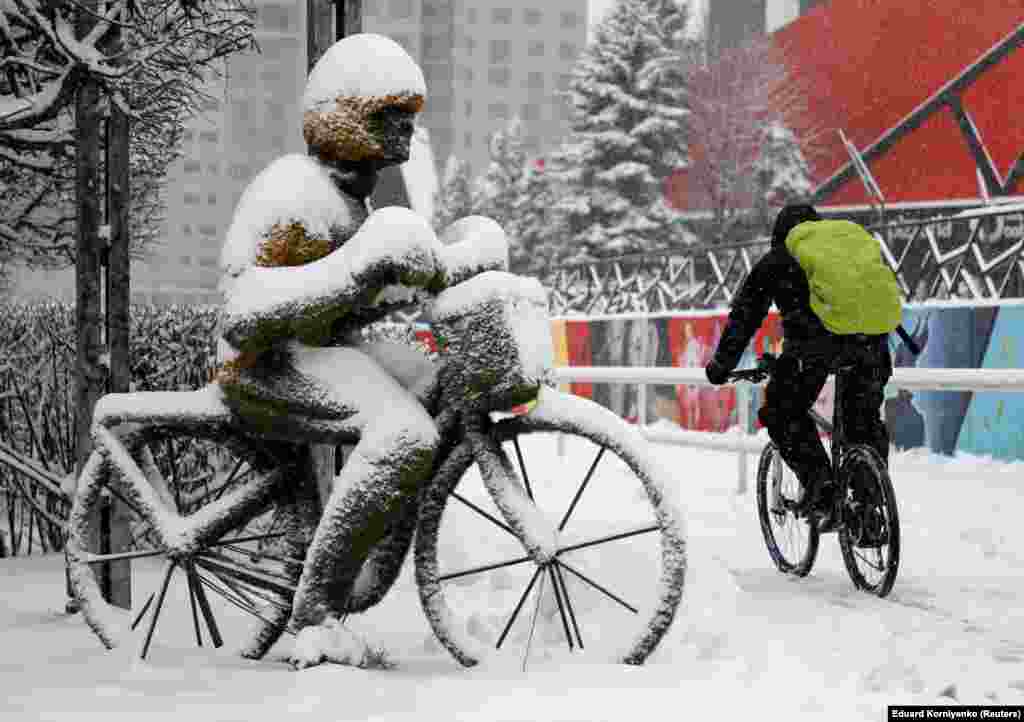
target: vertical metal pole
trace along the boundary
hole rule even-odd
[[[745,384],[737,384],[736,389],[736,396],[738,412],[739,437],[741,442],[745,442],[747,436],[750,432],[750,391]],[[741,495],[746,493],[748,485],[748,460],[745,448],[741,448],[738,454],[738,475],[737,494]]]
[[[106,265],[106,344],[109,361],[109,369],[107,391],[113,393],[128,393],[131,379],[129,351],[130,323],[130,258],[129,254],[130,182],[130,119],[111,98],[106,130],[106,218],[109,234],[109,242],[101,256]],[[125,550],[131,543],[130,525],[131,515],[125,504],[112,499],[104,511],[110,514],[108,538],[104,542],[111,552]],[[131,609],[131,563],[128,559],[108,563],[109,601],[116,606]]]

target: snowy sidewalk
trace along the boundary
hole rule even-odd
[[[0,560],[0,718],[6,722],[104,720],[260,721],[298,716],[303,720],[434,720],[591,722],[683,717],[696,709],[729,720],[752,714],[782,719],[883,720],[887,704],[953,703],[990,704],[1024,704],[1024,527],[1021,523],[1024,466],[974,458],[945,459],[918,452],[895,455],[893,467],[904,537],[900,575],[891,596],[883,601],[854,591],[846,575],[833,534],[824,538],[815,571],[801,581],[776,574],[760,539],[752,495],[733,496],[735,458],[729,454],[658,445],[656,455],[678,474],[677,492],[690,527],[690,567],[684,604],[671,632],[645,667],[575,662],[558,653],[531,661],[526,672],[510,664],[463,670],[436,646],[422,615],[408,569],[388,600],[355,624],[373,643],[383,645],[398,668],[387,672],[326,665],[295,674],[280,661],[250,662],[233,656],[229,649],[194,648],[186,604],[170,605],[147,662],[135,660],[135,648],[106,653],[78,617],[65,616],[62,557]],[[226,638],[245,620],[225,618]]]

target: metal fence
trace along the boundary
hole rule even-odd
[[[1024,204],[977,209],[954,215],[908,220],[868,227],[881,243],[883,254],[896,274],[908,302],[955,298],[973,300],[1024,298]],[[639,254],[559,267],[541,280],[550,291],[551,312],[556,315],[598,315],[633,312],[665,312],[712,308],[729,304],[752,267],[770,248],[767,238],[740,244],[696,246],[669,253]]]

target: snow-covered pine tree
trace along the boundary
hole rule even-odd
[[[527,160],[523,145],[522,124],[516,117],[506,127],[498,130],[491,135],[489,142],[489,162],[483,173],[475,183],[473,192],[474,202],[474,212],[491,218],[505,228],[513,215],[526,171]]]
[[[552,160],[552,181],[566,192],[558,207],[567,229],[570,260],[580,260],[667,248],[679,243],[681,236],[673,221],[675,215],[665,202],[663,186],[670,173],[687,162],[686,132],[687,98],[682,70],[689,45],[684,33],[689,19],[688,6],[672,0],[620,0],[596,29],[595,36],[575,68],[568,93],[572,108],[570,137]]]
[[[557,194],[546,162],[541,158],[528,165],[519,185],[519,191],[513,201],[511,215],[504,227],[509,238],[510,270],[515,273],[538,276],[542,276],[565,256],[567,234],[562,224],[560,214],[556,213]]]
[[[451,154],[447,162],[441,184],[435,196],[434,210],[432,222],[435,231],[439,233],[450,224],[461,218],[474,213],[470,171],[470,165]]]

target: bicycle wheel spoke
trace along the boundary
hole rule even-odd
[[[204,565],[212,569],[246,582],[257,587],[265,587],[273,590],[285,596],[293,597],[296,592],[296,588],[293,584],[283,582],[273,576],[251,570],[230,561],[224,561],[204,553],[201,558]]]
[[[548,574],[551,580],[553,592],[567,642],[570,651],[574,650],[574,643],[570,632],[569,625],[560,590],[554,566],[549,564],[548,569]]]
[[[196,595],[199,606],[202,613],[215,648],[219,648],[223,645],[223,641],[216,623],[209,601],[201,584],[195,584]],[[191,563],[186,570],[193,578],[196,573],[194,566]]]
[[[217,547],[232,544],[239,544],[252,541],[260,541],[268,539],[277,538],[284,536],[285,532],[276,532],[270,533],[257,534],[221,540],[208,544],[209,547]]]
[[[525,673],[527,661],[532,643],[534,633],[539,614],[543,593],[545,577],[540,575],[541,583],[537,593],[537,599],[526,646],[524,653],[522,669]],[[541,571],[540,567],[537,572]]]
[[[256,597],[261,601],[286,611],[290,608],[287,604],[273,597],[263,588],[239,578],[232,579],[212,568],[204,565],[202,559],[196,559],[197,565],[209,572],[244,602],[256,610],[258,606],[252,597]]]
[[[220,498],[223,494],[234,482],[236,475],[243,464],[245,460],[243,459],[238,459],[228,478],[216,491],[212,492],[212,498],[215,500]],[[250,468],[244,473],[248,473],[252,470]]]
[[[168,586],[174,570],[177,565],[177,561],[171,560],[168,564],[157,598],[153,614],[148,628],[140,655],[141,659],[145,659],[147,655],[161,610],[164,603]]]
[[[494,516],[456,492],[452,491],[451,496],[459,501],[483,517],[515,537],[515,532],[506,524]]]
[[[519,600],[514,609],[496,644],[496,649],[500,649],[523,606],[529,594],[542,570],[542,568],[538,567]]]
[[[200,569],[210,574],[212,579],[217,579],[219,585],[214,585],[212,581],[206,585],[223,598],[235,601],[236,606],[249,608],[254,611],[257,609],[256,603],[234,584],[197,561],[196,565],[198,578],[206,578],[201,576],[198,571]]]
[[[585,489],[589,483],[597,466],[606,450],[606,447],[602,446],[593,462],[564,515],[558,527],[559,531],[563,531],[569,520]]]
[[[291,558],[259,551],[248,549],[228,543],[220,543],[221,547],[249,557],[251,559],[264,559],[282,564],[288,566],[304,566],[304,561],[299,559]]]
[[[253,574],[266,576],[287,584],[293,583],[293,579],[283,573],[269,570],[220,553],[207,550],[202,553],[202,556],[220,561],[237,566],[237,567]]]
[[[129,552],[121,552],[105,554],[96,554],[88,553],[83,555],[85,561],[90,564],[152,557],[162,555],[166,553],[166,549],[160,549],[156,550],[149,550]]]
[[[513,438],[513,444],[515,449],[523,480],[529,498],[532,502],[534,498],[523,455],[519,444],[518,435]]]
[[[268,625],[274,625],[275,623],[253,609],[249,608],[235,600],[230,595],[226,594],[208,579],[197,572],[197,577],[202,585],[207,587],[218,594],[227,601],[233,605],[246,612]],[[285,627],[285,633],[293,635],[295,633]]]
[[[639,610],[596,582],[592,580],[562,560],[557,560],[556,562],[585,583],[609,597],[609,598],[623,606],[635,614],[639,614]]]
[[[563,596],[576,638],[577,644],[581,650],[585,648],[574,611],[572,605],[571,600],[562,570],[561,564],[556,560],[553,565],[558,581],[561,586]]]
[[[517,565],[532,560],[531,556],[524,556],[509,561],[491,564],[473,568],[454,573],[439,576],[439,581],[445,581],[488,571],[499,568]]]
[[[133,621],[130,628],[134,631],[145,615],[153,601],[156,594],[155,592],[150,594],[147,600]]]
[[[194,577],[194,569],[190,563],[186,569],[186,575],[190,606],[195,634],[196,636],[197,646],[202,647],[203,643],[201,630],[198,617],[198,612],[196,598],[196,591],[195,587],[197,583]]]
[[[649,527],[645,527],[632,531],[619,533],[585,542],[583,542],[560,548],[557,552],[558,555],[567,552],[581,549],[609,542],[623,539],[643,534],[660,531],[660,526],[653,525]]]

